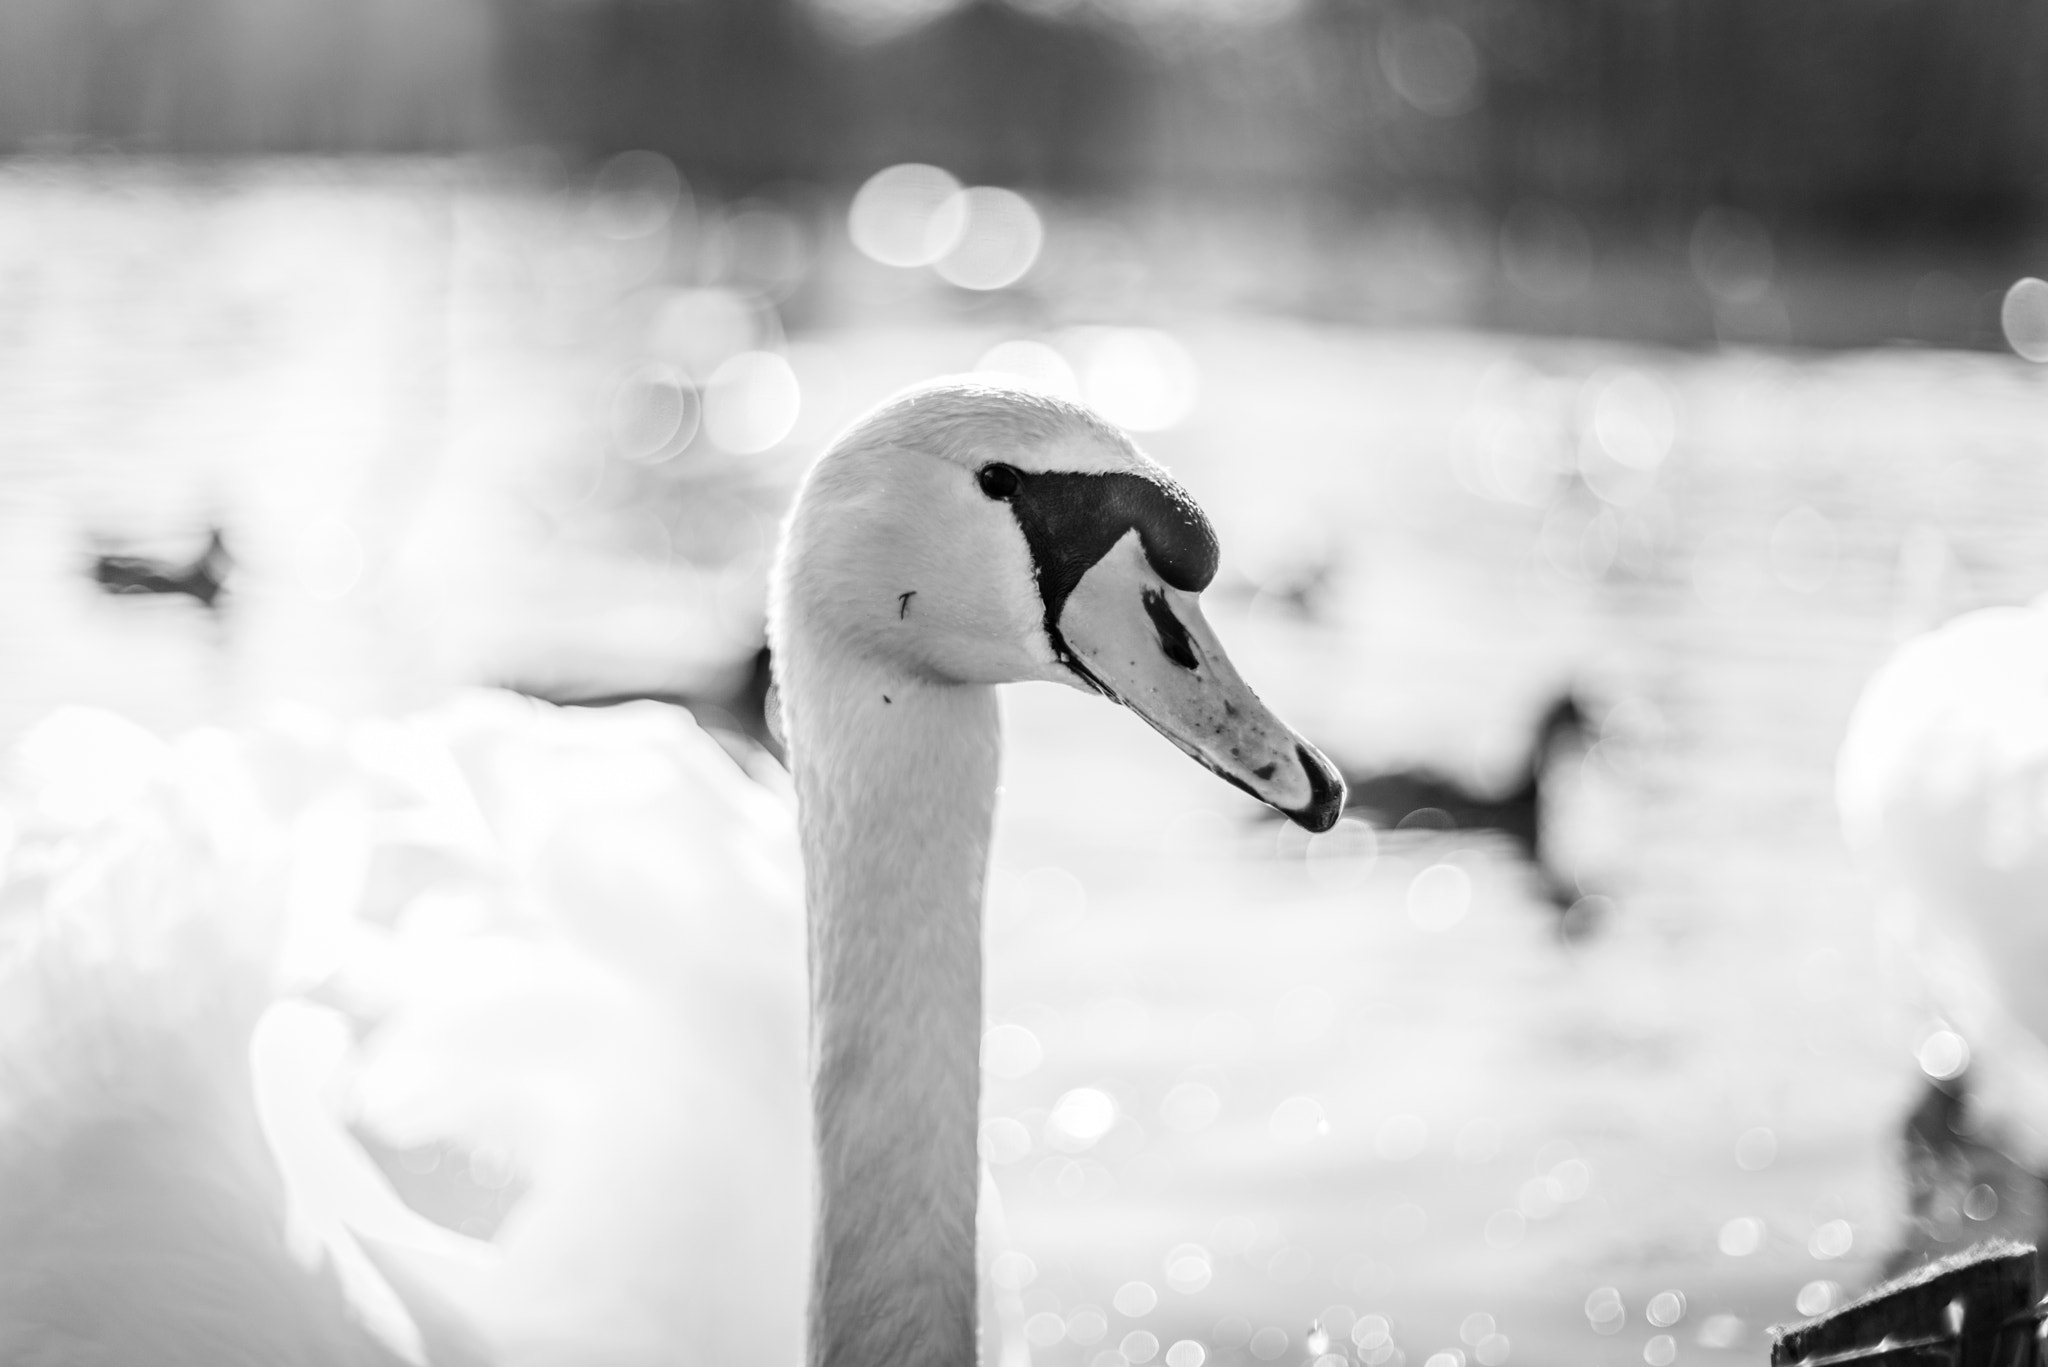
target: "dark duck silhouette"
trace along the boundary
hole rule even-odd
[[[1559,780],[1563,767],[1583,750],[1593,729],[1578,699],[1568,692],[1557,698],[1540,716],[1529,753],[1511,787],[1497,793],[1477,792],[1455,778],[1428,768],[1369,771],[1339,762],[1348,790],[1345,814],[1363,818],[1382,831],[1492,832],[1504,837],[1538,877],[1544,896],[1563,913],[1580,900],[1584,892],[1573,875],[1558,869],[1545,841],[1546,786]]]
[[[106,551],[95,556],[91,568],[92,579],[106,594],[121,595],[187,596],[209,611],[218,611],[234,564],[220,527],[208,527],[208,538],[202,551],[191,560],[180,562]]]

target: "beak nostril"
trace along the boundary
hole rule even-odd
[[[1191,637],[1186,627],[1173,612],[1162,594],[1157,589],[1147,588],[1141,594],[1143,605],[1157,632],[1161,649],[1168,659],[1190,671],[1198,670],[1199,662],[1194,650]]]

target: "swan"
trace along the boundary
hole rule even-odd
[[[1239,677],[1197,605],[1218,564],[1215,533],[1188,495],[1121,432],[1084,407],[1048,396],[955,383],[914,392],[859,421],[809,472],[796,498],[771,586],[770,627],[803,848],[810,958],[812,1103],[817,1199],[809,1325],[812,1367],[954,1367],[975,1360],[974,1235],[981,1001],[981,908],[1001,750],[995,684],[1037,680],[1068,684],[1124,704],[1193,759],[1312,830],[1329,830],[1342,812],[1344,785],[1330,762],[1276,718]]]
[[[2012,1232],[2032,1242],[2048,1231],[2048,1191],[2048,997],[2039,987],[2048,959],[2048,600],[1973,611],[1905,642],[1868,682],[1853,708],[1837,760],[1836,795],[1845,840],[1877,889],[1886,946],[1909,959],[1925,990],[1922,1065],[1931,1080],[1904,1128],[1914,1221],[1898,1261],[1908,1263],[1951,1244],[1962,1233]]]
[[[1081,405],[1029,392],[947,381],[888,401],[835,440],[798,489],[772,579],[769,627],[794,796],[808,954],[809,1176],[773,1161],[777,1126],[759,1145],[765,1174],[684,1171],[639,1209],[584,1133],[556,1141],[611,1214],[672,1237],[731,1236],[808,1192],[808,1296],[759,1313],[754,1342],[707,1349],[671,1318],[613,1344],[577,1342],[617,1306],[609,1268],[594,1276],[576,1185],[482,1256],[411,1217],[361,1159],[314,1122],[343,1045],[324,1006],[288,994],[313,983],[349,985],[347,947],[368,931],[335,909],[335,858],[292,880],[291,917],[264,916],[278,892],[243,887],[240,870],[361,844],[362,809],[290,794],[284,833],[255,858],[267,764],[261,743],[238,762],[255,773],[229,801],[222,741],[198,746],[207,785],[157,762],[142,801],[69,835],[76,868],[12,944],[11,977],[46,989],[13,997],[0,1039],[0,1077],[40,1079],[6,1093],[1,1126],[0,1345],[69,1361],[639,1362],[702,1351],[705,1361],[807,1359],[815,1367],[955,1367],[977,1359],[976,1262],[982,903],[1001,749],[997,684],[1054,681],[1122,703],[1197,762],[1315,832],[1337,822],[1345,792],[1335,767],[1270,712],[1238,675],[1198,607],[1218,562],[1215,534],[1190,497],[1120,431]],[[680,975],[733,1003],[775,988],[776,917],[756,922],[745,907],[643,905],[674,886],[628,885],[596,899],[624,919],[568,905],[618,860],[665,839],[675,860],[760,877],[762,809],[701,835],[626,821],[608,779],[563,791],[545,767],[495,787],[507,809],[449,822],[432,838],[459,859],[487,833],[544,888],[550,851],[522,849],[520,811],[539,802],[572,811],[589,846],[551,874],[572,884],[531,940],[641,988],[632,1001],[679,1032],[711,1033],[716,1049],[649,1051],[649,1068],[742,1047],[704,1002],[663,1002]],[[424,1006],[369,1034],[364,1070],[375,1120],[410,1139],[490,1124],[519,1070],[478,1063],[464,1010]],[[484,722],[442,719],[432,744],[476,771],[494,733],[516,751],[535,714],[560,735],[645,718],[644,703],[593,715],[500,699]],[[190,1206],[225,1200],[244,1216],[207,1248],[156,1246],[143,1269],[96,1238],[149,1232],[143,1198],[159,1184]],[[82,1002],[59,989],[100,971],[108,932],[139,913],[167,945]],[[704,750],[677,758],[701,815],[752,804],[724,753],[692,729]],[[533,949],[513,936],[479,990],[487,1005],[516,1008]],[[664,1125],[688,1119],[690,1092],[720,1082],[698,1071],[637,1089]],[[112,1130],[121,1152],[81,1173],[56,1159],[67,1141]],[[188,1147],[151,1152],[152,1124],[197,1115]],[[166,1067],[107,1074],[139,1040],[162,1054]],[[752,937],[754,959],[724,983],[726,933]],[[111,1316],[100,1305],[132,1274],[155,1290]],[[205,857],[179,865],[173,832],[198,819]],[[224,961],[250,967],[222,991],[193,991]],[[785,1072],[774,1065],[728,1098],[780,1091]],[[27,1252],[54,1228],[74,1236],[55,1259]],[[314,945],[291,974],[274,969],[281,945]],[[139,1177],[143,1191],[84,1181],[104,1171]],[[510,1105],[546,1137],[563,1119]],[[138,1081],[160,1075],[208,1078],[202,1090]],[[247,941],[223,948],[209,926],[222,917]],[[446,765],[408,780],[446,795]],[[214,912],[184,925],[168,908],[197,903]],[[265,1222],[282,1209],[297,1216],[292,1239]],[[175,1294],[192,1277],[207,1285],[196,1307]],[[82,1041],[82,1060],[54,1050],[56,1036]],[[13,1198],[42,1192],[25,1223]],[[256,1078],[234,1057],[252,1044]],[[807,1346],[778,1347],[797,1325]]]

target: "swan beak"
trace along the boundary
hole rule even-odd
[[[1132,531],[1085,573],[1060,609],[1055,637],[1063,663],[1098,691],[1130,708],[1197,762],[1309,830],[1326,832],[1339,820],[1346,796],[1342,777],[1327,758],[1277,718],[1240,677],[1200,610],[1198,594],[1168,586],[1147,562],[1138,533]]]

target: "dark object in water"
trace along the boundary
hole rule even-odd
[[[1572,694],[1566,693],[1553,702],[1540,717],[1529,753],[1512,788],[1497,794],[1477,793],[1450,777],[1426,768],[1368,772],[1340,764],[1348,790],[1346,812],[1360,815],[1382,830],[1494,831],[1506,837],[1539,877],[1545,896],[1563,912],[1583,894],[1574,878],[1552,867],[1545,858],[1543,785],[1568,748],[1579,744],[1591,730],[1586,714]]]
[[[1927,1081],[1919,1101],[1906,1118],[1902,1136],[1902,1157],[1908,1192],[1908,1218],[1900,1246],[1885,1260],[1884,1273],[1894,1277],[1946,1254],[1960,1242],[1992,1236],[2038,1245],[2048,1237],[2048,1180],[1998,1148],[1972,1114],[1970,1073],[1955,1078]]]
[[[757,650],[732,688],[691,694],[679,691],[631,691],[594,695],[568,695],[512,684],[514,691],[565,706],[602,707],[637,701],[655,701],[686,708],[700,724],[715,735],[740,735],[781,762],[785,761],[784,749],[773,719],[771,650],[764,644]]]
[[[1885,1283],[1837,1311],[1800,1325],[1773,1327],[1772,1367],[1830,1367],[1834,1364],[1942,1365],[1946,1367],[2037,1367],[2037,1311],[2033,1305],[2034,1249],[2027,1245],[1994,1239]]]
[[[210,612],[218,609],[233,562],[220,527],[210,527],[206,546],[196,558],[180,564],[139,556],[107,553],[96,556],[92,565],[92,578],[104,592],[114,595],[183,595],[193,599]]]

